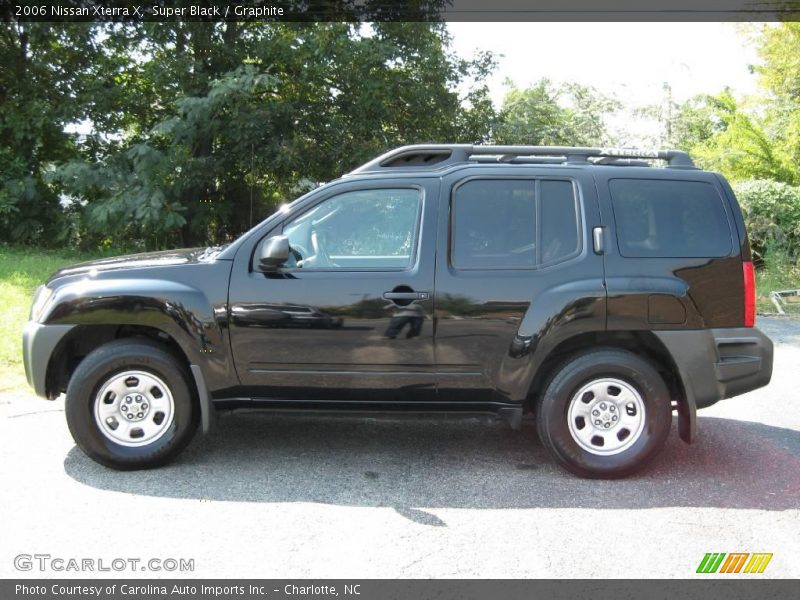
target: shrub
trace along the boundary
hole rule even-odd
[[[763,263],[768,250],[786,257],[792,262],[796,262],[800,256],[800,188],[783,183],[767,180],[749,180],[734,184],[734,189],[742,209],[754,257],[759,263]]]

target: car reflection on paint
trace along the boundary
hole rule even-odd
[[[286,328],[299,327],[330,329],[341,328],[344,322],[342,317],[333,316],[313,306],[257,303],[257,304],[238,305],[232,308],[232,319],[235,324],[240,326]]]

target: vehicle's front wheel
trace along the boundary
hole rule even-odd
[[[553,376],[537,406],[537,426],[540,439],[552,456],[568,470],[582,477],[597,478],[621,478],[638,471],[653,459],[663,447],[671,427],[671,400],[669,391],[661,376],[649,362],[628,351],[613,349],[602,349],[582,354],[565,363]]]
[[[128,470],[160,466],[172,459],[190,442],[198,426],[199,417],[187,370],[171,353],[157,344],[146,340],[121,339],[104,345],[90,353],[79,365],[71,377],[66,396],[66,417],[71,434],[81,450],[96,462],[115,469]]]

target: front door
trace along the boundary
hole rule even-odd
[[[435,393],[435,368],[432,321],[438,181],[412,185],[403,180],[375,182],[346,182],[323,191],[318,199],[287,215],[283,223],[262,237],[253,254],[257,257],[260,244],[273,235],[287,235],[292,255],[278,274],[262,274],[251,256],[237,257],[231,282],[229,302],[232,347],[239,377],[249,396],[277,399],[392,401],[432,398]]]

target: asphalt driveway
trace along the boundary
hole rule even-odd
[[[705,552],[770,552],[775,555],[763,576],[800,577],[800,343],[800,321],[763,317],[758,324],[776,343],[774,380],[769,387],[700,412],[698,442],[688,447],[679,440],[675,428],[665,450],[653,468],[632,479],[613,482],[579,480],[556,467],[546,455],[530,424],[515,432],[505,424],[478,419],[400,419],[295,417],[254,412],[223,414],[213,435],[197,438],[176,463],[155,471],[118,473],[95,464],[75,448],[64,423],[63,400],[45,402],[25,392],[0,394],[0,498],[3,508],[0,560],[0,577],[88,576],[92,573],[17,571],[13,559],[20,554],[42,553],[65,558],[194,559],[194,571],[179,575],[198,577],[692,577]],[[131,571],[130,576],[160,577],[175,573]]]

